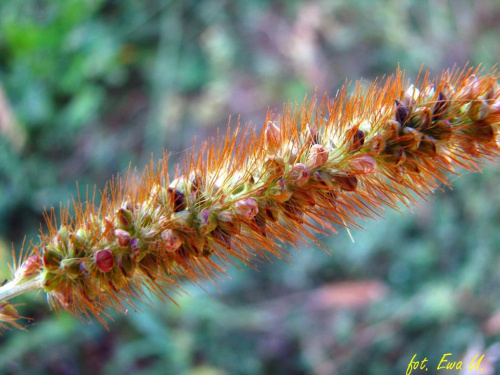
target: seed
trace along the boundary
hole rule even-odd
[[[361,148],[363,146],[365,139],[365,135],[363,131],[358,129],[357,129],[353,136],[352,141],[352,148],[353,150],[357,150]]]
[[[405,92],[403,101],[406,105],[411,106],[419,99],[420,95],[420,90],[417,88],[412,84]]]
[[[132,211],[122,206],[118,211],[117,211],[115,220],[117,227],[122,229],[128,231],[132,230],[134,221],[133,215]]]
[[[124,276],[128,277],[132,277],[135,271],[136,265],[135,261],[134,261],[130,255],[126,254],[122,254],[118,261],[118,265]]]
[[[420,128],[423,131],[431,127],[432,119],[432,113],[430,109],[428,108],[424,108],[422,111],[422,116],[419,129]]]
[[[285,179],[279,179],[278,182],[269,189],[269,194],[273,197],[275,201],[280,202],[284,202],[291,198],[293,192],[291,187],[287,184]]]
[[[17,268],[14,275],[15,279],[29,278],[37,274],[40,270],[42,265],[42,261],[39,255],[35,254],[27,258],[18,269]]]
[[[309,207],[313,207],[316,205],[316,201],[314,193],[309,189],[298,189],[294,192],[293,196],[293,200],[296,202]]]
[[[468,111],[468,115],[470,119],[477,122],[487,117],[490,111],[490,106],[483,100],[477,100],[470,103]]]
[[[46,247],[44,250],[43,255],[43,264],[45,268],[50,270],[53,269],[59,268],[61,260],[62,260],[62,254],[54,249],[51,249]]]
[[[58,287],[63,276],[50,272],[45,272],[43,277],[43,281],[44,289],[46,292],[50,292],[57,288]]]
[[[276,206],[273,205],[268,202],[266,202],[264,210],[265,216],[266,218],[272,222],[276,222],[279,218],[279,211]]]
[[[351,169],[355,172],[358,173],[363,174],[367,174],[371,173],[375,170],[376,164],[375,159],[370,155],[364,155],[362,156],[357,158],[353,160],[350,164]]]
[[[316,171],[314,174],[314,178],[324,187],[328,189],[335,189],[335,187],[332,182],[333,178],[331,174],[326,171]]]
[[[158,270],[158,260],[156,255],[152,254],[149,254],[143,258],[139,264],[140,268],[144,273],[144,274],[152,280],[155,280],[157,276]]]
[[[392,164],[396,166],[401,165],[406,159],[406,155],[404,150],[403,147],[399,146],[391,149],[391,151],[386,153],[384,156],[385,161]]]
[[[183,242],[181,236],[175,231],[171,229],[167,229],[162,232],[161,235],[162,242],[166,251],[171,253],[177,251],[181,246]]]
[[[387,129],[386,132],[386,139],[389,140],[397,141],[400,135],[402,128],[402,124],[397,121],[393,120],[389,120],[386,124]]]
[[[103,249],[105,250],[100,250],[96,252],[94,256],[96,265],[102,272],[106,273],[111,271],[114,265],[114,257],[112,252],[107,249]]]
[[[63,225],[62,225],[59,230],[57,234],[56,240],[63,250],[66,251],[68,250],[70,241],[69,238],[69,232],[67,226]]]
[[[88,230],[81,228],[77,230],[73,239],[73,242],[74,246],[78,249],[84,249],[87,242],[90,238],[90,234]]]
[[[432,119],[435,120],[442,118],[446,112],[449,106],[449,102],[444,94],[441,91],[438,96],[437,100],[433,107],[432,114]]]
[[[408,119],[410,115],[410,111],[408,107],[402,102],[396,100],[396,121],[397,121],[402,125],[404,125]]]
[[[417,150],[417,151],[422,153],[431,157],[435,157],[437,156],[437,152],[436,141],[431,137],[427,135],[424,135],[424,136],[421,140],[420,144]]]
[[[192,211],[184,211],[174,213],[171,217],[172,221],[172,222],[175,226],[177,229],[189,231],[193,228],[193,224],[194,218]]]
[[[334,176],[335,181],[342,190],[347,191],[355,191],[357,187],[357,183],[358,181],[356,177],[347,175],[345,176]]]
[[[130,244],[130,240],[131,238],[129,233],[123,229],[117,228],[116,230],[115,228],[114,234],[117,240],[117,242],[119,246],[124,248],[129,246]]]
[[[171,204],[173,204],[174,213],[175,212],[179,212],[185,210],[187,205],[186,204],[186,199],[183,193],[176,189],[171,187],[170,186],[167,190],[170,200]]]
[[[272,122],[270,120],[267,124],[265,131],[265,140],[267,148],[269,154],[274,155],[276,154],[279,148],[281,141],[281,133],[280,129]]]
[[[373,138],[371,142],[371,149],[378,155],[382,154],[385,150],[387,146],[386,142],[383,137],[380,133],[377,133]]]
[[[314,168],[323,166],[327,161],[328,157],[328,152],[322,145],[316,144],[311,147],[307,161],[307,166],[312,169]]]
[[[200,223],[198,227],[202,233],[207,234],[213,231],[217,226],[217,218],[216,214],[212,211],[207,209],[204,209],[199,215],[198,213],[197,219]]]
[[[451,122],[447,120],[443,120],[436,122],[432,128],[432,134],[430,135],[433,135],[435,139],[440,140],[448,140],[451,138],[452,134],[452,129]]]
[[[402,129],[402,134],[404,137],[404,144],[405,150],[414,151],[418,148],[422,134],[417,130],[411,127],[407,126]]]
[[[292,182],[298,187],[300,187],[307,183],[310,177],[310,172],[306,165],[301,163],[296,163],[288,175],[288,180]]]
[[[247,198],[236,202],[235,206],[236,212],[239,216],[248,221],[252,219],[257,215],[259,211],[258,209],[258,205],[257,201],[253,198]]]

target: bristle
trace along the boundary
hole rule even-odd
[[[200,154],[189,153],[172,178],[168,174],[168,154],[155,164],[152,160],[140,178],[131,171],[124,178],[116,177],[103,190],[100,205],[95,205],[93,197],[83,203],[78,196],[73,203],[74,216],[69,215],[69,208],[62,208],[57,221],[54,209],[44,214],[48,228],[15,269],[16,279],[39,277],[51,305],[83,317],[95,316],[103,323],[108,308],[123,311],[125,305],[143,297],[145,288],[161,296],[178,291],[180,281],[189,280],[197,283],[218,278],[227,263],[251,265],[256,261],[270,257],[287,258],[282,244],[316,243],[314,232],[335,232],[335,225],[357,227],[358,218],[377,218],[383,205],[397,208],[398,203],[409,204],[413,199],[410,191],[426,198],[440,184],[449,185],[446,175],[458,166],[477,171],[480,161],[497,157],[500,121],[500,92],[495,71],[482,74],[477,68],[444,72],[440,78],[432,81],[426,72],[420,72],[416,83],[406,89],[404,73],[400,71],[383,81],[376,81],[364,90],[359,83],[351,97],[347,97],[347,85],[332,99],[325,96],[320,103],[315,97],[299,106],[286,105],[280,117],[269,111],[260,134],[250,126],[227,131],[225,138],[202,144]],[[16,315],[10,305],[0,305],[10,320]]]

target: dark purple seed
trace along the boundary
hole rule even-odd
[[[360,148],[364,143],[365,137],[364,132],[358,129],[355,134],[354,134],[352,143],[353,145],[354,150],[356,150]]]
[[[442,117],[446,111],[448,106],[448,101],[443,93],[439,93],[436,103],[434,105],[432,113],[432,120],[434,120],[438,119]]]
[[[186,199],[183,193],[176,189],[169,187],[168,192],[171,198],[171,202],[173,203],[174,208],[174,212],[178,212],[182,211],[186,209]]]
[[[402,125],[404,125],[408,119],[410,115],[410,111],[408,107],[402,102],[396,100],[396,120]]]

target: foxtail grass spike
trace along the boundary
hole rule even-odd
[[[178,292],[182,281],[202,282],[216,279],[223,274],[228,263],[252,265],[254,261],[271,257],[288,258],[284,246],[311,242],[321,245],[314,237],[314,232],[330,233],[341,227],[357,227],[357,219],[377,217],[383,206],[397,207],[399,203],[410,204],[416,196],[427,197],[441,184],[450,185],[447,176],[460,168],[477,171],[481,162],[495,158],[499,154],[500,98],[498,72],[470,68],[445,72],[437,79],[431,80],[427,73],[421,72],[416,82],[408,86],[403,71],[363,88],[360,84],[350,96],[346,85],[334,98],[312,99],[298,105],[286,105],[281,116],[268,112],[262,131],[257,132],[248,127],[238,127],[224,137],[206,143],[198,155],[190,154],[172,177],[168,174],[168,153],[156,163],[152,161],[140,176],[131,172],[127,176],[114,178],[103,190],[100,203],[75,201],[71,208],[62,208],[58,215],[52,210],[46,213],[46,227],[37,240],[31,242],[12,270],[12,280],[0,288],[0,325],[19,327],[19,315],[9,299],[29,291],[38,290],[46,294],[49,304],[56,310],[64,310],[83,318],[95,317],[104,324],[111,308],[122,311],[144,297],[146,289],[163,298]]]

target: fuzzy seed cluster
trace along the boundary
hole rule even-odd
[[[282,244],[317,243],[313,232],[334,232],[338,226],[356,226],[356,219],[377,216],[383,206],[412,201],[411,191],[427,196],[438,184],[447,183],[446,175],[460,167],[477,170],[477,161],[497,157],[500,121],[500,91],[495,73],[480,74],[478,70],[469,69],[461,71],[449,71],[433,81],[423,72],[412,86],[406,87],[403,72],[363,90],[359,85],[352,96],[347,96],[345,87],[335,98],[306,101],[300,106],[287,105],[279,117],[270,112],[261,133],[239,127],[223,139],[217,139],[204,145],[199,155],[187,155],[185,164],[179,167],[172,179],[168,172],[168,155],[147,167],[140,179],[134,175],[113,179],[103,192],[101,204],[75,201],[72,216],[64,209],[57,220],[54,211],[47,213],[48,229],[32,247],[13,274],[17,284],[37,277],[52,306],[86,317],[94,316],[104,323],[108,308],[120,310],[142,298],[145,288],[162,296],[177,291],[181,280],[198,282],[216,278],[224,272],[227,263],[251,264],[255,260],[272,256],[287,257]],[[0,320],[17,320],[11,305],[6,302],[0,305]]]

